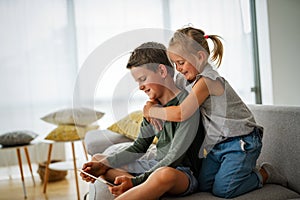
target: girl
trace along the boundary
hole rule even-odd
[[[191,92],[186,99],[178,106],[162,107],[158,106],[155,102],[148,102],[144,108],[144,116],[147,118],[156,118],[169,121],[183,121],[189,118],[196,111],[200,109],[206,134],[204,141],[199,153],[199,157],[203,159],[201,171],[198,179],[200,191],[210,191],[215,195],[220,197],[231,198],[255,189],[261,187],[266,181],[271,182],[275,180],[279,183],[284,184],[284,179],[278,174],[273,174],[274,170],[270,164],[264,164],[259,171],[255,169],[257,159],[261,151],[263,128],[257,124],[251,112],[236,93],[227,81],[222,77],[218,73],[208,62],[210,55],[212,60],[219,67],[222,61],[223,53],[223,46],[219,36],[215,35],[206,35],[202,30],[191,27],[187,27],[176,31],[170,41],[168,51],[168,55],[170,59],[176,66],[176,70],[181,73],[177,77],[176,82]],[[211,53],[208,45],[208,38],[213,42],[213,49]]]

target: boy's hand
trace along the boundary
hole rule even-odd
[[[85,163],[82,168],[82,170],[96,177],[98,177],[106,173],[109,168],[110,167],[108,167],[102,163],[98,161],[92,161]],[[91,182],[94,183],[95,181],[96,180],[83,173],[80,173],[81,178],[87,182]]]
[[[126,176],[119,176],[115,178],[114,184],[118,185],[117,186],[113,186],[113,187],[110,186],[108,187],[110,191],[115,197],[120,195],[128,190],[133,187],[133,185],[130,177]]]

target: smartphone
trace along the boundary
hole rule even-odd
[[[110,186],[116,186],[116,185],[112,183],[107,181],[104,179],[100,177],[96,177],[86,172],[81,169],[77,169],[78,171],[84,174],[89,176],[94,179],[99,181]]]

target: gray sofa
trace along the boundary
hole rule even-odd
[[[254,114],[257,122],[264,127],[263,147],[262,152],[258,160],[258,164],[265,161],[270,163],[284,175],[288,180],[288,187],[272,184],[267,184],[262,188],[232,199],[237,200],[272,200],[295,199],[300,199],[300,171],[298,167],[300,168],[300,107],[280,106],[254,105],[248,105]],[[86,134],[85,141],[89,154],[94,155],[92,154],[103,152],[105,149],[113,144],[132,141],[129,139],[108,130],[99,130],[97,131],[91,131]],[[108,200],[113,198],[104,184],[97,182],[94,184],[90,184],[89,199],[95,199]],[[216,200],[221,198],[216,197],[209,193],[199,193],[201,192],[189,196],[177,198],[175,197],[175,199],[194,200]],[[163,200],[173,199],[174,197],[164,197]]]

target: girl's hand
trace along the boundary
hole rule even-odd
[[[157,101],[153,100],[154,101],[147,101],[146,104],[143,109],[143,114],[147,121],[151,124],[159,131],[161,131],[163,128],[163,121],[159,119],[153,118],[150,116],[150,111],[151,107],[160,106]]]
[[[108,187],[111,193],[116,197],[120,195],[128,190],[133,187],[133,185],[130,177],[126,176],[119,176],[115,178],[114,184],[118,185],[116,186],[112,186],[114,187],[110,186]]]
[[[154,126],[154,127],[157,131],[161,131],[163,129],[163,125],[164,121],[156,118],[149,118],[149,120],[148,120],[150,124]]]
[[[146,121],[150,121],[147,119],[150,119],[151,115],[150,117],[150,110],[152,106],[156,106],[160,105],[158,103],[158,101],[154,100],[150,101],[147,101],[146,104],[143,109],[143,113],[144,117],[148,120]]]

